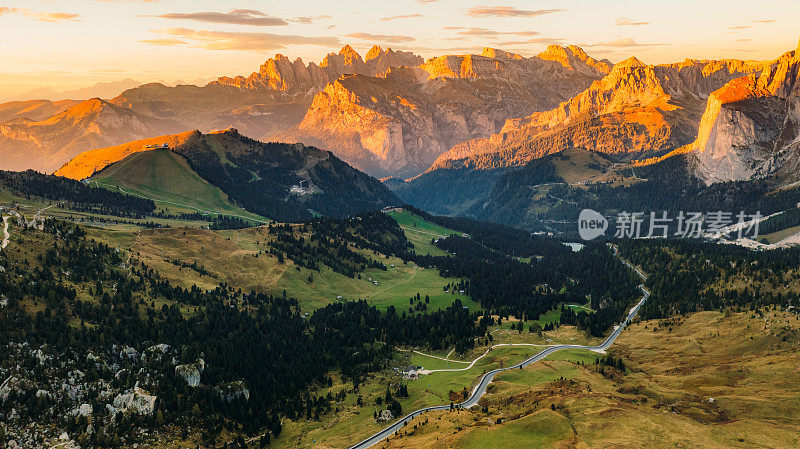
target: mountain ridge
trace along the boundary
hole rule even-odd
[[[303,120],[298,125],[270,137],[278,140],[303,142],[331,149],[350,163],[376,176],[412,176],[425,170],[440,154],[459,142],[495,133],[506,119],[549,108],[583,90],[604,73],[604,65],[589,57],[577,47],[569,48],[558,47],[563,57],[559,60],[556,47],[551,46],[548,59],[537,57],[526,58],[516,54],[490,48],[484,49],[481,55],[446,55],[431,58],[414,68],[391,68],[382,77],[359,74],[342,76],[316,95]]]
[[[84,179],[96,174],[106,176],[104,169],[138,153],[158,151],[165,142],[169,147],[169,151],[181,156],[198,176],[225,194],[227,198],[251,213],[283,221],[292,221],[310,218],[313,212],[336,217],[343,217],[400,203],[397,197],[378,181],[351,167],[329,152],[299,144],[265,143],[243,136],[235,128],[205,133],[195,130],[173,135],[167,135],[85,152],[60,169],[56,174],[74,179]],[[159,189],[142,184],[138,189],[146,191]],[[115,171],[124,170],[126,165],[121,163]]]
[[[121,140],[131,140],[144,137],[152,133],[172,130],[175,124],[167,120],[144,116],[129,109],[120,107],[98,98],[94,98],[76,104],[48,118],[37,121],[21,121],[0,123],[0,148],[6,148],[3,152],[4,168],[9,169],[23,170],[34,166],[42,171],[51,172],[59,168],[62,164],[88,148],[94,148],[109,145]]]

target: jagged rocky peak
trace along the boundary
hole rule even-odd
[[[370,61],[370,60],[378,58],[382,56],[387,52],[382,49],[383,48],[376,44],[369,50],[365,56],[365,61]],[[391,48],[389,48],[388,51],[391,52]]]
[[[320,66],[324,68],[331,68],[336,71],[343,73],[348,70],[352,71],[349,73],[361,73],[366,67],[362,58],[348,43],[340,50],[338,54],[332,53],[328,54],[323,60]]]
[[[583,73],[605,75],[611,71],[612,65],[610,61],[604,59],[599,61],[591,57],[580,47],[573,45],[566,47],[554,44],[549,46],[545,51],[536,56],[541,59],[560,63],[563,67],[578,71]]]
[[[614,65],[612,69],[613,71],[631,69],[644,68],[649,67],[637,58],[633,56],[625,60]]]
[[[460,166],[497,167],[520,165],[532,159],[573,146],[626,157],[636,155],[663,154],[690,144],[695,140],[704,105],[704,100],[712,92],[734,79],[762,70],[766,63],[733,60],[713,61],[686,61],[676,64],[648,65],[633,56],[613,66],[608,74],[594,82],[586,89],[552,109],[506,120],[500,132],[485,138],[462,142],[440,156],[431,168]],[[583,52],[576,47],[552,46],[538,57],[579,64]],[[573,57],[572,62],[566,56]]]
[[[513,54],[492,49],[484,50],[483,55],[446,55],[432,58],[419,66],[427,75],[429,79],[446,78],[476,79],[481,78],[502,78],[519,82],[525,82],[520,78],[526,76],[530,77],[533,73],[527,65],[527,58],[514,58]]]
[[[396,51],[390,48],[384,49],[375,44],[367,53],[364,60],[370,71],[373,76],[379,76],[383,75],[389,70],[393,68],[404,67],[414,67],[424,62],[423,58],[410,52]]]
[[[506,59],[521,60],[525,58],[519,54],[497,49],[489,47],[485,47],[480,55],[482,56],[495,59]]]
[[[330,53],[318,64],[311,62],[307,65],[299,57],[292,61],[283,54],[277,54],[260,66],[259,71],[248,76],[222,77],[212,84],[227,85],[243,89],[265,89],[296,94],[314,94],[320,91],[329,83],[346,74],[359,74],[371,76],[382,76],[390,67],[414,66],[423,62],[422,58],[410,52],[394,51],[390,49],[384,50],[376,45],[369,52],[365,61],[361,55],[349,45],[345,45],[338,53]]]
[[[582,70],[575,70],[554,62],[534,57],[529,58],[499,49],[485,48],[480,54],[446,55],[431,58],[424,62],[416,56],[375,46],[368,51],[365,64],[379,72],[380,76],[348,76],[334,81],[315,97],[303,120],[295,127],[270,137],[275,140],[296,141],[331,149],[348,162],[374,175],[413,176],[426,169],[443,152],[461,142],[494,134],[508,117],[526,116],[536,111],[548,110],[587,88],[602,75],[584,65]],[[577,54],[576,67],[581,58],[594,62],[581,51],[570,50],[570,54]],[[387,59],[395,59],[386,71],[378,62]],[[404,64],[405,59],[414,57],[420,64]]]

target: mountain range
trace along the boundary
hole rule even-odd
[[[347,161],[371,174],[381,176],[397,175],[404,176],[414,175],[423,171],[443,152],[465,140],[487,136],[498,131],[505,119],[551,108],[581,91],[608,72],[610,65],[607,61],[598,62],[576,47],[567,48],[553,46],[537,57],[525,58],[517,54],[486,48],[481,55],[440,56],[414,67],[392,68],[378,77],[359,73],[343,77],[328,85],[316,96],[301,122],[287,131],[274,135],[277,140],[299,141],[333,149]]]
[[[772,61],[758,62],[733,60],[717,61],[685,61],[679,64],[649,66],[634,58],[616,64],[608,74],[574,97],[550,110],[507,121],[500,132],[485,138],[466,141],[445,152],[424,173],[405,182],[394,179],[391,185],[405,201],[436,212],[454,214],[474,212],[493,197],[492,191],[500,177],[544,156],[573,148],[579,148],[608,155],[621,167],[648,166],[679,155],[686,159],[686,171],[706,184],[773,177],[777,185],[787,185],[797,179],[797,94],[798,53],[796,49]]]
[[[439,56],[425,60],[414,54],[375,46],[363,57],[348,45],[324,58],[319,64],[275,55],[249,76],[222,77],[204,86],[148,84],[129,89],[113,99],[11,102],[0,105],[0,148],[6,169],[21,170],[29,168],[83,179],[149,145],[167,143],[172,149],[186,147],[183,136],[219,136],[211,130],[232,128],[262,141],[296,142],[323,149],[324,154],[382,180],[405,202],[441,214],[494,215],[488,210],[503,210],[501,190],[518,201],[519,193],[509,193],[508,186],[527,188],[529,201],[531,183],[508,181],[543,157],[575,148],[599,154],[609,162],[598,176],[595,161],[574,163],[581,171],[594,173],[592,179],[571,176],[573,183],[639,182],[652,166],[682,167],[688,178],[707,186],[725,182],[768,181],[776,188],[793,188],[798,176],[799,117],[798,94],[798,49],[771,61],[691,60],[671,64],[649,65],[633,57],[616,64],[590,57],[580,47],[553,45],[533,58],[486,47],[481,54]],[[216,154],[215,169],[226,166],[228,148],[207,144],[202,154]],[[178,152],[206,181],[210,175],[192,165],[197,156]],[[536,180],[542,177],[527,174],[520,179]],[[102,147],[90,157],[80,153]]]
[[[98,97],[99,98],[111,98],[116,96],[122,91],[139,86],[142,83],[129,78],[117,81],[99,82],[91,86],[61,91],[57,91],[50,87],[46,87],[30,90],[6,99],[2,101],[26,101],[30,99],[42,99],[54,101],[60,101],[70,99],[78,99]]]
[[[0,147],[11,163],[4,168],[53,171],[83,150],[192,129],[211,130],[235,127],[245,134],[263,140],[276,139],[305,142],[335,151],[347,161],[375,175],[417,175],[441,154],[463,140],[488,135],[499,130],[506,119],[548,109],[586,88],[610,70],[610,62],[594,60],[577,47],[552,47],[533,59],[489,48],[480,55],[446,55],[425,61],[412,53],[374,47],[363,58],[348,45],[324,58],[319,64],[275,55],[249,76],[222,77],[204,86],[151,83],[132,88],[99,105],[95,99],[84,105],[70,102],[52,102],[34,112],[13,103],[0,105],[0,110],[18,108],[17,114],[0,114]],[[98,121],[86,120],[84,109],[109,110],[98,116]],[[102,130],[102,137],[86,140],[87,129]],[[111,115],[120,115],[120,119],[103,119]],[[348,126],[336,128],[342,119]],[[46,121],[49,126],[34,126]]]

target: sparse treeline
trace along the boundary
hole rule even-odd
[[[78,181],[62,177],[42,174],[31,170],[22,172],[4,171],[0,170],[0,186],[26,197],[41,197],[55,202],[64,203],[67,207],[76,211],[135,218],[143,218],[151,214],[155,209],[155,204],[152,200],[144,199],[100,188],[90,187]]]
[[[621,253],[633,263],[642,267],[649,275],[646,284],[652,294],[639,313],[645,319],[660,318],[702,310],[720,310],[731,307],[756,309],[771,305],[800,308],[800,299],[795,282],[800,271],[800,247],[766,251],[754,251],[734,245],[723,245],[688,239],[664,240],[649,240],[623,240],[619,245]]]
[[[371,250],[376,256],[380,254],[406,256],[410,245],[401,229],[394,220],[382,213],[374,212],[347,219],[318,218],[299,225],[270,225],[266,228],[270,234],[275,235],[275,239],[270,241],[270,252],[282,261],[286,258],[291,259],[297,265],[319,271],[322,263],[339,273],[352,278],[367,268],[386,270],[386,266],[378,260],[364,255],[357,250]]]

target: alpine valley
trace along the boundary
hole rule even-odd
[[[440,448],[734,448],[800,447],[800,47],[764,60],[695,60],[651,65],[636,57],[611,62],[609,48],[653,48],[663,45],[594,38],[582,48],[531,30],[448,26],[454,41],[476,35],[491,43],[515,36],[508,49],[547,43],[545,51],[517,53],[497,48],[441,54],[422,44],[435,39],[389,33],[393,23],[426,17],[393,14],[362,22],[387,27],[385,34],[351,33],[349,39],[394,43],[396,49],[374,45],[362,56],[350,44],[314,63],[277,54],[248,75],[221,76],[203,85],[108,81],[83,89],[30,91],[48,96],[0,103],[0,448]],[[343,44],[336,37],[241,31],[250,27],[310,27],[339,35],[332,15],[277,17],[252,9],[158,13],[164,2],[92,2],[85,11],[135,10],[141,22],[178,21],[227,29],[153,28],[160,38],[137,41],[141,46],[207,54]],[[751,217],[683,239],[670,223],[663,238],[628,238],[609,220],[636,211],[644,216],[641,232],[654,237],[656,215],[695,212],[708,223],[714,211]],[[0,21],[75,26],[73,31],[94,24],[92,15],[0,6]],[[508,6],[477,6],[457,11],[474,22],[540,20],[566,12],[562,9],[532,10]],[[750,25],[728,28],[730,33],[778,22],[747,15]],[[619,18],[613,27],[649,27],[650,21]],[[588,212],[596,235],[587,237],[577,223]],[[107,98],[62,98],[91,92]],[[447,8],[428,0],[414,7]]]

